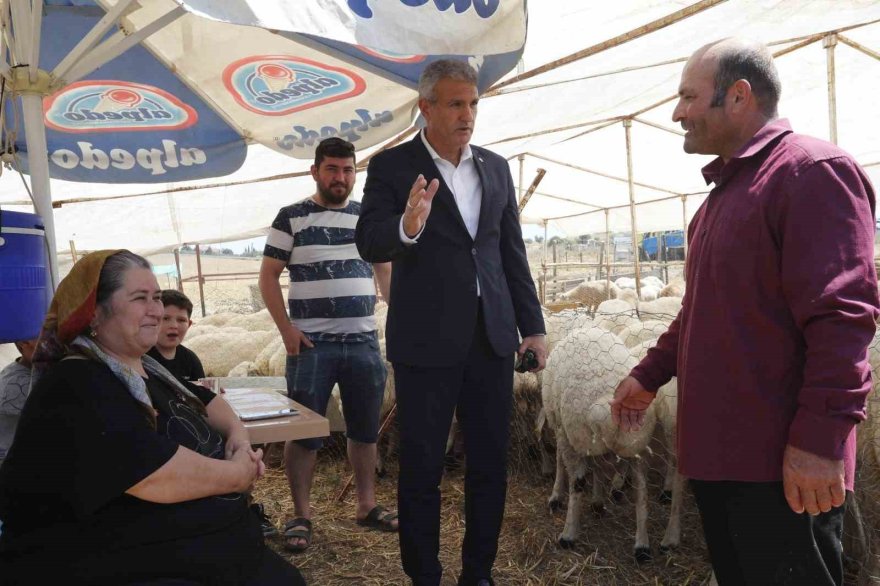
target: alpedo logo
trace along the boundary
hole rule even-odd
[[[224,84],[236,101],[245,108],[256,113],[271,116],[281,116],[361,94],[366,86],[364,80],[354,72],[293,56],[253,56],[239,60],[226,67],[223,74]]]
[[[90,80],[73,83],[49,98],[44,106],[46,125],[55,130],[67,133],[97,133],[104,132],[178,130],[192,126],[198,122],[198,114],[193,108],[174,96],[157,87],[123,81]]]

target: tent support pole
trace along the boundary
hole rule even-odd
[[[181,268],[180,263],[180,248],[176,247],[174,250],[174,255],[177,274],[177,288],[179,292],[184,293],[183,288],[183,284]]]
[[[843,43],[863,53],[868,56],[873,58],[880,61],[880,53],[876,52],[865,46],[861,44],[856,42],[849,38],[843,35],[837,35],[838,40]]]
[[[201,259],[200,244],[196,243],[195,247],[197,270],[198,284],[202,318],[206,316],[204,292],[204,279],[201,264]]]
[[[524,169],[524,165],[525,155],[520,153],[517,158],[519,163],[518,193],[517,203],[519,204],[523,196]]]
[[[610,226],[610,209],[607,208],[604,210],[605,214],[605,253],[606,275],[606,284],[608,297],[610,300],[611,270],[611,264],[612,248]]]
[[[835,49],[838,39],[836,34],[831,34],[823,38],[823,46],[826,50],[827,65],[828,91],[829,125],[829,131],[830,141],[835,144],[838,144],[837,127],[836,88]]]
[[[637,228],[633,172],[632,149],[631,134],[632,120],[626,118],[623,122],[626,140],[627,168],[627,176],[628,180],[632,238],[632,246],[634,257],[634,267],[637,296],[641,299],[640,267],[639,250],[637,236]]]
[[[547,276],[547,247],[548,225],[548,221],[544,219],[544,234],[542,246],[542,277],[541,304],[545,306],[546,302]]]
[[[687,259],[688,247],[688,232],[687,209],[687,195],[682,195],[681,198],[682,204],[683,236],[684,256],[685,260]]]
[[[44,224],[52,288],[53,292],[57,288],[58,280],[58,265],[56,239],[49,173],[49,162],[43,113],[42,94],[26,92],[21,94],[22,109],[28,152],[31,189],[35,211],[42,219]]]

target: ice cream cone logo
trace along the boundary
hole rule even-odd
[[[114,88],[102,93],[98,103],[92,110],[96,112],[115,112],[132,109],[142,100],[141,96],[136,92],[132,90],[123,88]]]
[[[269,92],[277,92],[288,87],[295,79],[295,73],[289,68],[280,64],[271,62],[262,64],[257,67],[256,73],[265,84]]]

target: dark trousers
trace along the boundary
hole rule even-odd
[[[442,568],[438,558],[440,525],[440,483],[443,472],[445,447],[454,411],[463,432],[466,462],[465,483],[465,535],[462,548],[461,585],[475,584],[478,579],[489,578],[496,554],[505,505],[507,452],[512,399],[513,355],[499,358],[490,347],[481,311],[473,335],[462,340],[470,349],[466,362],[455,366],[440,368],[416,367],[398,363],[394,364],[400,438],[400,465],[398,499],[401,555],[404,570],[416,586],[435,586],[440,583]]]
[[[782,483],[720,482],[690,480],[700,513],[712,564],[719,586],[841,586],[843,578],[842,533],[844,506],[814,517],[806,513],[798,515],[790,509],[784,497]]]

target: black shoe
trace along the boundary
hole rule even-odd
[[[259,503],[254,503],[249,506],[253,512],[259,519],[263,537],[269,537],[277,535],[278,531],[269,516],[265,513],[263,505]]]

